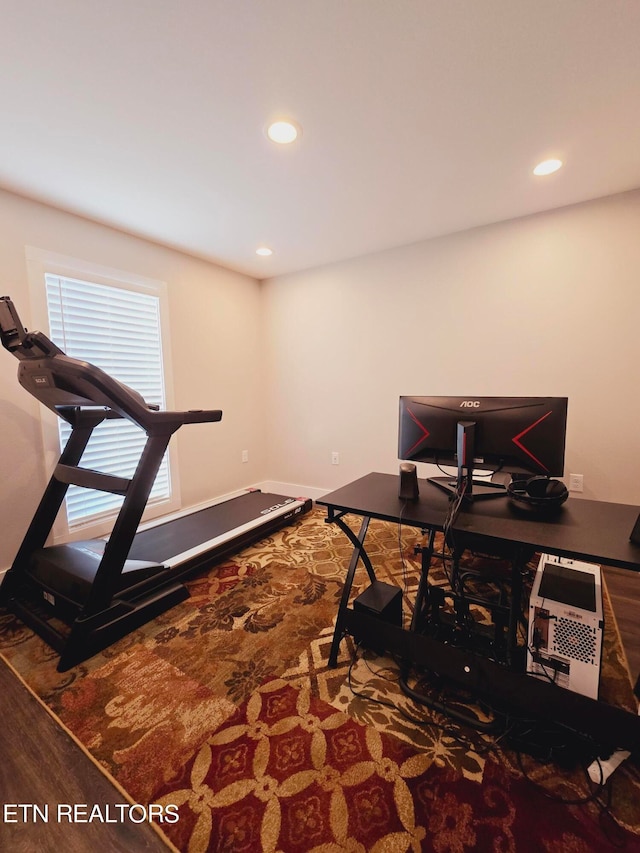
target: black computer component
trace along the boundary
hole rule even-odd
[[[416,466],[412,463],[406,462],[402,462],[399,467],[399,484],[398,497],[402,500],[416,501],[419,496],[419,489]]]
[[[402,590],[396,586],[376,579],[361,593],[354,599],[353,608],[356,612],[360,612],[376,617],[383,622],[402,627]],[[380,654],[384,654],[384,643],[381,639],[379,630],[373,632],[369,631],[354,635],[356,642]]]
[[[399,459],[431,463],[442,466],[455,466],[458,470],[457,476],[429,478],[431,482],[449,491],[457,491],[464,480],[465,497],[481,498],[507,494],[504,484],[474,480],[472,474],[475,469],[506,473],[517,477],[546,476],[562,476],[564,468],[565,438],[568,400],[563,397],[447,397],[401,396],[400,401],[399,434]]]

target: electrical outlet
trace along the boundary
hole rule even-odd
[[[584,478],[582,474],[569,474],[569,491],[576,492],[584,492]]]
[[[334,465],[339,465],[340,461],[339,456],[339,452],[334,451],[331,455],[331,464]]]
[[[249,451],[247,450],[243,450],[242,452],[241,459],[242,463],[248,463],[249,461]]]

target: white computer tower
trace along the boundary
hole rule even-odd
[[[600,566],[566,558],[543,554],[540,559],[530,597],[528,631],[527,673],[542,680],[551,681],[559,686],[595,699],[598,697],[604,625]]]

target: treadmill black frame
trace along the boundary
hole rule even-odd
[[[73,427],[16,556],[0,588],[0,603],[14,612],[60,654],[59,672],[70,668],[189,596],[188,590],[178,579],[213,562],[210,551],[169,572],[162,563],[139,571],[128,557],[164,453],[173,434],[184,424],[221,421],[222,410],[161,411],[148,405],[137,392],[114,379],[96,366],[68,356],[41,332],[27,333],[10,298],[0,296],[0,335],[3,346],[20,361],[18,375],[21,386]],[[124,499],[85,600],[70,600],[37,576],[38,554],[46,551],[45,543],[71,484],[122,495]],[[94,429],[107,418],[126,418],[146,433],[146,442],[134,474],[130,479],[80,467],[80,461]],[[266,519],[260,530],[216,551],[216,560],[289,520],[290,516]],[[50,619],[51,612],[71,627],[69,632],[59,630]],[[74,542],[57,548],[74,548]],[[77,545],[73,557],[78,559]]]

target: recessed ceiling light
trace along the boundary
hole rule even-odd
[[[266,246],[262,246],[255,250],[257,255],[266,257],[272,255],[274,251],[270,248]]]
[[[297,138],[301,131],[300,126],[289,120],[278,120],[270,124],[267,129],[267,136],[274,142],[280,144],[288,144],[293,142]]]
[[[557,159],[549,159],[540,163],[533,169],[533,173],[538,176],[543,176],[551,174],[555,172],[561,168],[563,164],[561,160]]]

